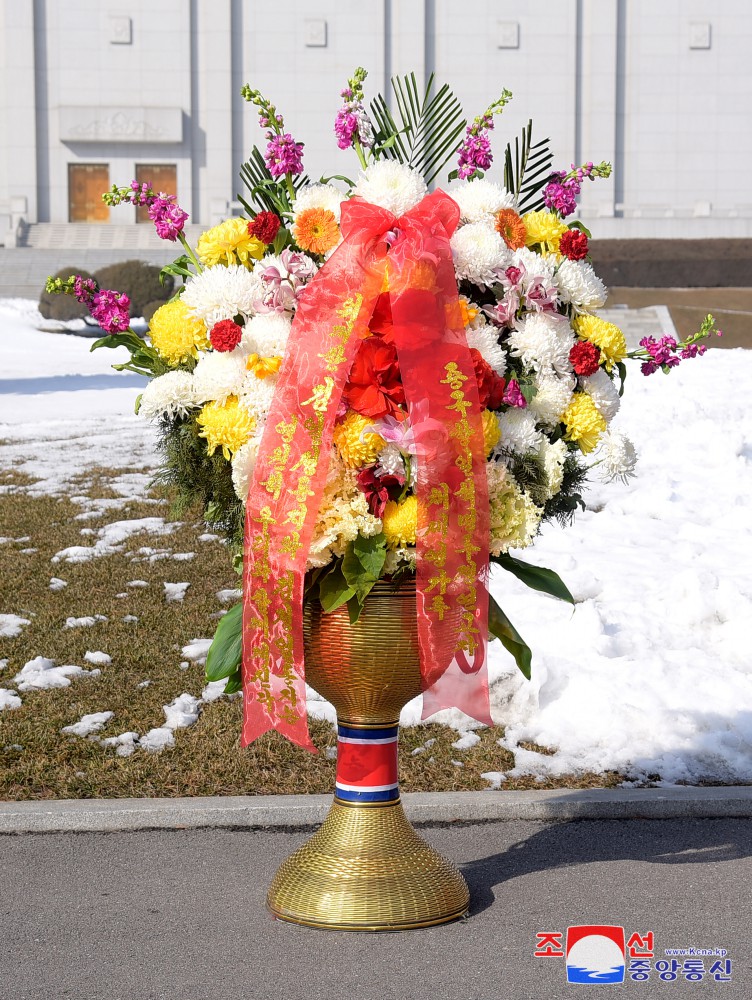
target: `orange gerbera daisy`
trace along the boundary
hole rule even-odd
[[[507,208],[499,211],[496,216],[496,229],[504,240],[508,248],[513,250],[523,248],[526,244],[526,230],[525,225],[521,217],[512,209]]]
[[[301,212],[297,217],[293,229],[293,235],[298,246],[303,250],[323,255],[337,245],[340,237],[340,231],[334,214],[331,210],[320,208],[311,208]]]

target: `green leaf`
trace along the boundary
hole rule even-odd
[[[428,184],[436,177],[456,150],[459,139],[466,123],[460,102],[446,84],[434,91],[434,74],[429,77],[423,93],[418,86],[415,73],[393,77],[391,82],[399,125],[395,120],[382,95],[378,95],[370,105],[371,114],[377,127],[376,146],[380,153],[420,171]]]
[[[347,184],[351,188],[355,186],[355,182],[351,179],[344,175],[338,174],[333,174],[335,175],[323,176],[319,179],[319,184],[328,184],[333,180],[340,180]]]
[[[236,692],[242,690],[242,677],[241,670],[239,669],[229,676],[224,690],[224,694],[231,694]]]
[[[619,373],[620,381],[619,397],[623,396],[626,378],[627,376],[627,370],[626,365],[622,362],[617,362],[616,365],[618,373]]]
[[[355,589],[349,585],[342,571],[341,566],[337,565],[321,580],[319,588],[319,597],[324,612],[332,612],[355,596]]]
[[[592,233],[582,222],[578,220],[574,220],[574,221],[566,223],[570,229],[577,229],[585,234],[588,239],[592,239]]]
[[[215,681],[232,675],[238,670],[242,657],[242,601],[232,607],[220,620],[207,656],[205,672],[208,681]]]
[[[368,538],[358,535],[354,541],[348,545],[342,564],[343,575],[348,585],[352,587],[361,605],[379,578],[386,558],[386,543],[384,534]]]
[[[363,605],[359,600],[357,596],[355,596],[347,602],[348,613],[351,626],[352,625],[356,624],[361,614]]]
[[[504,183],[506,188],[515,195],[518,203],[518,211],[522,214],[528,211],[536,211],[545,207],[540,191],[548,183],[554,154],[550,151],[548,138],[533,144],[532,139],[533,120],[529,120],[519,136],[515,139],[513,159],[511,143],[507,145],[505,152]]]
[[[530,564],[505,553],[495,557],[491,557],[493,562],[510,572],[528,587],[574,605],[575,601],[569,590],[556,572],[547,568]]]
[[[109,334],[104,337],[97,339],[90,348],[90,352],[103,347],[114,348],[121,346],[126,346],[132,353],[144,347],[143,341],[133,331],[127,331],[121,333]]]
[[[531,676],[531,665],[532,655],[531,651],[493,597],[489,593],[489,630],[493,636],[499,639],[507,650],[512,654],[518,667],[525,677],[529,680]]]

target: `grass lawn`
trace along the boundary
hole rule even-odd
[[[186,660],[181,649],[193,639],[211,637],[223,606],[216,593],[240,585],[223,546],[198,519],[186,519],[167,534],[134,533],[122,542],[120,550],[83,562],[51,561],[59,551],[72,546],[92,546],[100,539],[99,529],[114,522],[170,517],[166,499],[154,494],[124,500],[116,487],[123,470],[100,469],[85,474],[66,497],[34,496],[29,493],[30,482],[9,471],[0,476],[0,537],[0,612],[30,620],[16,637],[0,637],[0,687],[15,693],[14,677],[26,663],[38,656],[92,670],[84,658],[87,651],[104,651],[112,662],[99,667],[100,674],[73,677],[68,687],[20,692],[22,707],[0,711],[0,799],[29,799],[329,792],[333,788],[335,732],[329,723],[311,722],[312,737],[321,753],[310,755],[270,732],[246,750],[239,747],[242,702],[238,696],[204,703],[196,724],[174,731],[175,745],[155,753],[139,747],[128,757],[94,740],[60,732],[86,714],[110,711],[115,714],[96,736],[101,739],[132,730],[141,735],[165,723],[163,708],[184,692],[199,698],[205,685],[202,665]],[[489,788],[481,772],[507,770],[514,766],[513,754],[497,745],[503,729],[479,730],[480,742],[465,751],[451,747],[459,734],[439,724],[402,729],[400,775],[404,790],[452,790]],[[622,776],[606,773],[539,782],[532,778],[508,779],[503,788],[587,787],[618,784]],[[190,583],[182,601],[166,601],[164,583]],[[65,627],[67,618],[106,616],[92,626]],[[64,589],[49,589],[52,577],[66,581]],[[149,586],[128,586],[142,580]]]

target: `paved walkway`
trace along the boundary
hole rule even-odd
[[[56,834],[0,837],[0,994],[4,1000],[328,1000],[554,1000],[594,996],[591,987],[567,985],[563,958],[535,958],[536,933],[586,923],[623,925],[627,934],[653,931],[657,961],[667,947],[725,947],[733,963],[731,982],[659,982],[654,971],[649,982],[625,982],[618,995],[641,997],[749,997],[752,993],[749,927],[752,920],[752,826],[748,819],[686,819],[682,820],[579,821],[549,824],[522,821],[430,828],[423,835],[461,866],[472,890],[473,910],[465,922],[418,931],[379,934],[318,931],[274,921],[264,910],[265,890],[279,862],[305,839],[304,832],[213,830]]]

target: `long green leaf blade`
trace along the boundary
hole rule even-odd
[[[537,591],[574,605],[575,601],[569,590],[556,572],[547,568],[527,563],[512,556],[507,553],[503,553],[496,557],[492,557],[495,563],[514,575],[518,579],[527,586]]]
[[[216,681],[232,675],[238,670],[242,659],[242,603],[238,603],[231,608],[226,615],[221,618],[207,656],[205,672],[208,681]]]
[[[512,654],[518,667],[525,677],[529,680],[531,676],[531,669],[532,655],[531,651],[493,597],[489,594],[489,630],[491,634],[500,639],[505,648]]]

